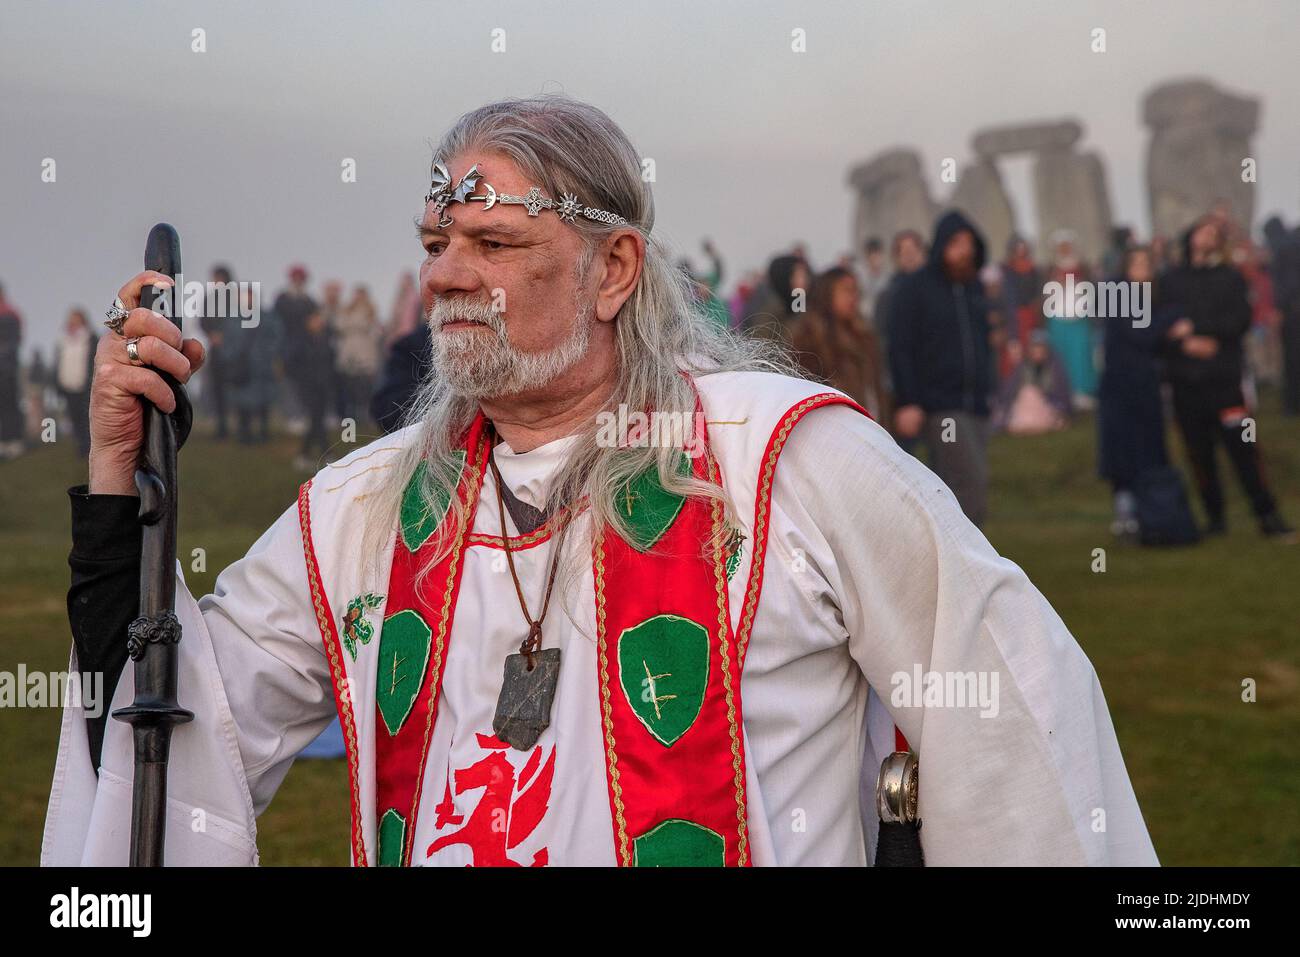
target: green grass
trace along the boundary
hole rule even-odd
[[[66,558],[71,543],[67,487],[86,482],[85,465],[65,443],[56,443],[0,467],[0,670],[14,671],[21,660],[30,671],[66,670],[70,640],[64,604],[69,575]],[[298,440],[283,438],[265,446],[248,448],[195,435],[182,450],[182,485],[178,553],[189,569],[192,550],[200,546],[206,551],[206,571],[186,573],[195,595],[211,592],[218,572],[239,557],[294,499],[304,475],[292,467]],[[264,864],[347,864],[348,804],[344,764],[340,761],[298,761],[259,824],[259,847]],[[10,812],[0,819],[0,866],[37,862],[59,727],[57,710],[9,709],[0,712],[0,767],[5,768],[3,789]]]
[[[1066,432],[1034,439],[994,439],[989,538],[1003,554],[1020,564],[1059,612],[1099,672],[1135,788],[1161,860],[1168,865],[1300,864],[1300,694],[1300,547],[1286,548],[1261,540],[1224,463],[1231,504],[1229,536],[1190,549],[1154,550],[1116,545],[1108,536],[1109,489],[1094,477],[1093,422],[1085,418]],[[64,603],[69,545],[67,487],[84,481],[84,467],[64,442],[0,466],[0,671],[65,669],[69,642]],[[254,451],[196,436],[184,449],[180,555],[200,546],[207,551],[207,571],[189,576],[196,594],[210,590],[217,572],[240,555],[293,499],[301,477],[291,466],[294,444],[286,438]],[[342,761],[306,761],[297,763],[258,826],[262,859],[265,864],[346,864],[347,799]],[[0,865],[36,863],[59,726],[56,710],[11,709],[0,712],[0,756],[6,812],[0,819]],[[1291,520],[1300,518],[1300,427],[1268,410],[1260,418],[1260,439],[1276,489]],[[1257,681],[1258,702],[1241,702],[1244,678]],[[1106,573],[1091,571],[1095,548],[1106,548]]]

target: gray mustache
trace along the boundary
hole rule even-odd
[[[454,322],[468,322],[486,325],[498,330],[502,327],[503,323],[498,313],[487,303],[450,300],[437,300],[429,311],[428,318],[431,325],[437,327]]]

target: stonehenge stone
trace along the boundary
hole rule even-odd
[[[1194,78],[1166,82],[1149,90],[1142,103],[1142,118],[1152,133],[1147,154],[1147,180],[1153,234],[1176,241],[1187,227],[1219,201],[1226,202],[1236,223],[1249,230],[1255,211],[1254,183],[1243,181],[1243,161],[1254,156],[1250,141],[1259,123],[1259,99],[1227,93],[1205,79]],[[1113,218],[1102,157],[1078,149],[1084,130],[1076,120],[1065,120],[1011,125],[982,129],[971,138],[976,160],[964,168],[948,204],[963,210],[981,227],[993,257],[1000,257],[1015,226],[1014,210],[997,166],[999,156],[1032,153],[1039,257],[1049,258],[1051,234],[1065,228],[1075,232],[1078,251],[1089,263],[1098,264],[1110,245]],[[913,228],[929,238],[938,209],[917,152],[899,147],[882,153],[851,171],[848,179],[857,196],[853,233],[855,251],[872,235],[886,242],[900,229]]]
[[[964,168],[949,204],[960,210],[979,226],[986,241],[989,262],[1000,260],[1015,226],[1014,214],[996,165],[989,159],[984,159]]]
[[[1147,154],[1147,178],[1153,233],[1175,239],[1218,200],[1228,201],[1234,220],[1248,229],[1254,216],[1254,184],[1242,180],[1242,160],[1253,156],[1250,140],[1258,125],[1259,100],[1225,93],[1203,78],[1164,83],[1152,89],[1143,100],[1143,119],[1152,132]]]
[[[854,250],[860,251],[867,238],[875,236],[887,245],[897,231],[910,228],[916,230],[929,240],[937,210],[922,172],[920,157],[914,150],[894,149],[879,154],[871,160],[854,168],[849,174],[849,184],[858,192],[853,231]]]
[[[1083,132],[1081,125],[1072,119],[1059,122],[1028,124],[985,129],[975,134],[972,141],[972,146],[979,157],[990,160],[1003,155],[1026,152],[1068,149],[1078,142]]]
[[[1038,154],[1034,169],[1035,194],[1038,210],[1038,234],[1040,255],[1045,259],[1050,258],[1052,252],[1050,245],[1052,234],[1058,230],[1067,229],[1076,233],[1076,249],[1086,262],[1098,264],[1109,245],[1112,226],[1110,202],[1102,160],[1095,152],[1079,153],[1067,148],[1046,150]]]

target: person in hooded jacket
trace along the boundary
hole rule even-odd
[[[974,225],[961,212],[951,211],[938,219],[927,265],[904,278],[890,297],[888,354],[894,393],[896,433],[903,442],[920,436],[927,448],[930,467],[952,490],[967,517],[979,527],[987,514],[989,396],[992,386],[989,335],[989,305],[978,274],[986,262],[985,240]]]
[[[774,341],[788,348],[791,344],[791,330],[798,314],[804,311],[811,275],[805,260],[795,255],[780,255],[771,260],[768,268],[766,288],[756,291],[745,311],[744,330],[751,335]]]
[[[1208,520],[1206,534],[1222,534],[1226,529],[1224,496],[1217,469],[1215,445],[1221,441],[1250,500],[1262,534],[1290,542],[1295,541],[1295,530],[1284,521],[1263,477],[1257,443],[1246,421],[1250,415],[1242,390],[1243,341],[1251,326],[1252,310],[1244,277],[1227,261],[1223,229],[1213,217],[1203,217],[1184,236],[1184,264],[1170,272],[1163,283],[1165,294],[1189,323],[1179,323],[1170,346],[1166,369],[1172,388],[1175,417],[1181,431]]]

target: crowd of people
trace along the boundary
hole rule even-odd
[[[273,422],[301,438],[297,464],[304,470],[317,468],[335,442],[330,433],[350,419],[360,436],[374,433],[373,423],[394,424],[384,409],[372,405],[387,348],[423,325],[414,273],[403,274],[391,313],[383,319],[366,286],[358,283],[346,297],[343,282],[327,281],[316,296],[309,289],[309,273],[303,265],[290,267],[287,285],[269,302],[261,302],[253,284],[238,282],[230,266],[213,266],[203,315],[195,317],[206,343],[205,373],[190,386],[198,419],[211,421],[215,438],[249,444],[265,442],[273,435]],[[88,411],[95,350],[101,329],[80,306],[70,310],[49,360],[36,348],[24,370],[19,361],[23,324],[18,310],[7,302],[0,288],[0,458],[13,458],[41,440],[42,423],[52,420],[71,432],[82,455],[89,451]],[[213,290],[233,298],[214,309]]]
[[[1064,231],[1050,237],[1051,261],[1036,262],[1029,241],[1013,235],[1002,262],[992,263],[978,225],[956,210],[940,217],[929,240],[910,229],[892,236],[888,263],[880,238],[867,239],[861,257],[848,257],[818,273],[800,247],[772,258],[765,276],[747,275],[730,301],[730,323],[752,335],[778,339],[792,350],[808,375],[822,379],[853,396],[907,448],[924,447],[929,463],[978,526],[987,515],[989,433],[1036,434],[1063,428],[1082,412],[1096,411],[1098,472],[1114,489],[1114,533],[1151,544],[1181,544],[1226,531],[1225,502],[1215,449],[1222,444],[1264,535],[1292,543],[1296,539],[1265,478],[1253,415],[1261,384],[1279,387],[1284,416],[1300,416],[1300,230],[1270,218],[1257,245],[1220,204],[1194,223],[1176,245],[1160,238],[1141,244],[1127,228],[1115,229],[1112,247],[1096,265],[1082,261],[1074,235]],[[1146,284],[1148,310],[1103,318],[1078,302],[1048,296],[1052,284],[1076,294],[1092,281]],[[1178,471],[1169,460],[1165,435],[1165,406],[1172,409],[1205,514],[1204,523],[1194,523]]]
[[[1097,264],[1084,262],[1069,231],[1050,236],[1047,262],[1036,260],[1029,240],[1013,235],[1000,262],[992,262],[979,226],[957,210],[942,215],[928,238],[913,229],[866,241],[862,251],[817,271],[802,244],[771,259],[765,272],[746,273],[724,297],[722,256],[705,241],[706,270],[680,259],[704,318],[787,347],[808,376],[825,381],[854,398],[907,449],[921,448],[977,526],[987,517],[989,433],[1036,434],[1063,428],[1079,413],[1096,411],[1099,473],[1114,488],[1115,534],[1154,542],[1184,542],[1225,531],[1225,500],[1215,451],[1222,444],[1265,535],[1295,540],[1264,477],[1252,415],[1261,383],[1279,387],[1284,416],[1300,416],[1300,230],[1270,218],[1259,244],[1218,204],[1176,244],[1159,237],[1141,244],[1127,228],[1115,229],[1112,246]],[[403,274],[390,313],[382,318],[366,287],[327,280],[314,295],[305,266],[294,265],[274,301],[261,303],[258,322],[209,314],[198,319],[208,346],[199,413],[210,416],[216,438],[254,444],[272,436],[273,420],[301,438],[298,467],[313,470],[331,451],[331,430],[350,419],[363,435],[371,424],[391,432],[429,364],[430,337],[413,272]],[[23,322],[0,288],[0,458],[14,458],[32,443],[52,413],[71,431],[83,456],[89,447],[87,416],[98,325],[80,307],[70,310],[49,363],[36,349],[24,373],[19,361]],[[1150,284],[1150,311],[1142,323],[1059,306],[1045,293],[1051,283],[1073,290],[1094,279]],[[1205,513],[1205,523],[1194,527],[1165,440],[1165,408],[1172,408]],[[248,316],[253,292],[224,264],[212,268],[210,288],[238,289]]]

